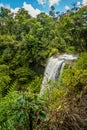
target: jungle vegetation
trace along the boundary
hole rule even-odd
[[[18,12],[15,16],[9,9],[1,7],[0,10],[0,130],[87,130],[87,6],[79,8],[74,7],[73,9],[69,10],[65,13],[55,12],[55,8],[52,6],[48,15],[42,12],[34,19],[27,11],[22,8]],[[79,54],[79,57],[72,67],[67,63],[64,69],[61,81],[60,88],[57,81],[52,85],[49,94],[45,93],[44,96],[40,97],[39,94],[45,68],[48,58],[54,55],[63,53],[73,54]]]

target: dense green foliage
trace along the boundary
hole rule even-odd
[[[20,9],[16,15],[16,16],[9,10],[1,7],[0,12],[0,130],[57,130],[68,130],[66,129],[75,130],[86,130],[87,126],[87,120],[85,116],[80,114],[80,112],[77,113],[76,110],[80,109],[80,104],[86,100],[87,95],[87,35],[87,5],[77,10],[73,9],[66,12],[66,13],[62,14],[57,17],[58,13],[55,16],[55,8],[51,7],[49,14],[51,15],[47,15],[44,13],[39,14],[36,18],[31,17],[26,10]],[[62,53],[79,53],[79,57],[75,64],[71,63],[71,64],[67,63],[64,69],[60,85],[58,81],[52,82],[50,91],[44,94],[42,98],[38,96],[41,86],[42,78],[45,66],[47,61],[50,56],[55,55]],[[84,112],[87,116],[87,108],[85,103],[81,109],[81,110],[85,108]],[[70,125],[66,123],[68,118]],[[70,112],[70,116],[66,115]],[[72,122],[76,123],[74,126]],[[80,102],[79,104],[78,99]],[[73,110],[70,109],[73,108]]]
[[[3,130],[21,130],[23,129],[28,130],[37,129],[38,127],[45,118],[46,116],[46,112],[45,112],[47,107],[46,107],[47,105],[45,101],[37,97],[37,95],[34,95],[30,93],[21,94],[17,94],[19,93],[15,91],[16,92],[13,92],[9,94],[4,98],[2,100],[0,103],[0,108],[1,106],[0,113],[0,129]]]

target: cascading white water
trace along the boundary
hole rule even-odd
[[[40,93],[40,95],[43,94],[44,90],[49,87],[48,82],[51,80],[57,80],[55,79],[60,77],[61,79],[62,72],[64,68],[66,62],[68,61],[72,61],[77,59],[78,57],[78,55],[64,54],[63,54],[55,57],[53,57],[49,58],[45,71],[44,76],[42,83],[42,87]]]

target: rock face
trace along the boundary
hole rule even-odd
[[[78,55],[71,54],[73,55],[69,54],[63,54],[61,55],[53,56],[49,58],[46,68],[44,73],[44,77],[42,83],[42,87],[40,93],[41,95],[43,93],[45,89],[49,87],[48,82],[51,80],[55,80],[60,77],[61,77],[62,72],[66,62],[68,62],[66,61],[70,62],[77,59],[78,57]]]

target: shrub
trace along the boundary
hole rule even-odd
[[[0,105],[0,129],[3,130],[32,130],[40,125],[41,122],[44,121],[45,117],[46,117],[46,113],[47,105],[45,101],[41,99],[36,95],[29,93],[21,94],[17,92],[12,92],[10,93],[6,96],[6,97],[1,100]]]

